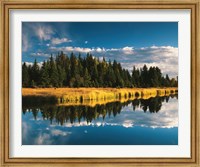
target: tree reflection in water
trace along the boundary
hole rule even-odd
[[[27,104],[23,102],[23,104],[22,108],[23,114],[26,114],[26,112],[32,112],[34,119],[37,119],[38,112],[41,112],[43,119],[51,120],[50,121],[52,125],[53,120],[54,122],[55,120],[58,124],[62,125],[67,122],[71,122],[72,125],[77,120],[80,124],[81,120],[86,120],[88,124],[94,120],[102,118],[104,120],[106,116],[109,117],[113,114],[114,117],[120,113],[124,107],[130,105],[128,104],[132,104],[133,108],[133,111],[136,111],[137,109],[141,109],[145,112],[156,113],[160,111],[162,106],[163,101],[164,102],[168,102],[170,98],[177,98],[178,100],[178,95],[172,95],[170,96],[157,97],[146,99],[136,99],[134,100],[121,103],[122,102],[113,102],[102,105],[97,105],[93,107],[80,105],[81,106],[66,106],[46,105],[48,104],[41,105],[33,104],[33,102],[30,103],[32,104]]]

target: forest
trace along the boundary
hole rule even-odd
[[[69,87],[73,88],[84,87],[102,87],[123,88],[125,87],[130,88],[137,87],[137,88],[160,87],[178,87],[178,77],[170,79],[167,74],[164,76],[161,71],[158,67],[152,67],[148,68],[145,64],[141,69],[137,68],[133,65],[132,71],[130,72],[126,69],[122,68],[121,64],[114,60],[112,63],[109,59],[108,63],[103,57],[103,61],[89,53],[83,58],[79,52],[78,57],[73,53],[69,56],[60,51],[54,58],[52,54],[49,60],[45,60],[40,66],[35,58],[33,65],[27,65],[25,61],[22,65],[22,87],[39,88],[62,87]]]

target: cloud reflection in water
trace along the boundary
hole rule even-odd
[[[91,107],[76,106],[70,107],[61,107],[51,106],[38,108],[30,108],[24,107],[23,109],[22,138],[22,144],[37,144],[41,145],[45,144],[49,145],[60,144],[79,144],[86,140],[92,144],[94,141],[89,141],[96,135],[104,134],[107,137],[99,136],[99,138],[110,138],[119,133],[133,133],[129,136],[136,134],[139,130],[136,133],[136,129],[145,130],[150,133],[151,129],[158,129],[157,132],[161,129],[170,129],[168,130],[162,130],[165,135],[166,131],[169,131],[175,135],[175,139],[171,142],[177,144],[178,140],[178,100],[175,98],[168,99],[164,98],[154,99],[149,99],[149,102],[145,101],[133,102],[133,101],[122,103],[124,104],[119,103],[107,104],[103,106]],[[107,144],[101,141],[100,144]],[[123,144],[120,139],[119,144]],[[135,143],[139,142],[139,138]],[[160,106],[160,109],[155,107]],[[111,143],[108,139],[108,144]],[[117,143],[116,137],[115,142]],[[155,103],[155,106],[152,104]]]

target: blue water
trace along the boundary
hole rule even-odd
[[[81,106],[62,107],[48,106],[26,107],[23,103],[22,124],[22,144],[25,145],[178,145],[178,100],[176,97],[156,98],[152,98],[148,100],[137,100],[124,103],[111,103],[106,105],[93,107]]]

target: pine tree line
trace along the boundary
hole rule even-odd
[[[138,69],[133,66],[132,74],[127,70],[122,68],[121,64],[116,61],[117,60],[106,62],[104,57],[102,61],[100,61],[99,58],[95,58],[89,53],[84,58],[79,54],[77,58],[72,52],[69,57],[62,52],[57,55],[55,59],[51,56],[49,60],[43,62],[42,66],[40,68],[36,60],[34,61],[33,65],[28,65],[24,62],[22,66],[22,86],[25,87],[115,87],[113,88],[122,87],[178,87],[178,79],[172,78],[171,80],[168,75],[162,76],[161,70],[157,67],[152,67],[148,68],[145,64],[142,68]]]

